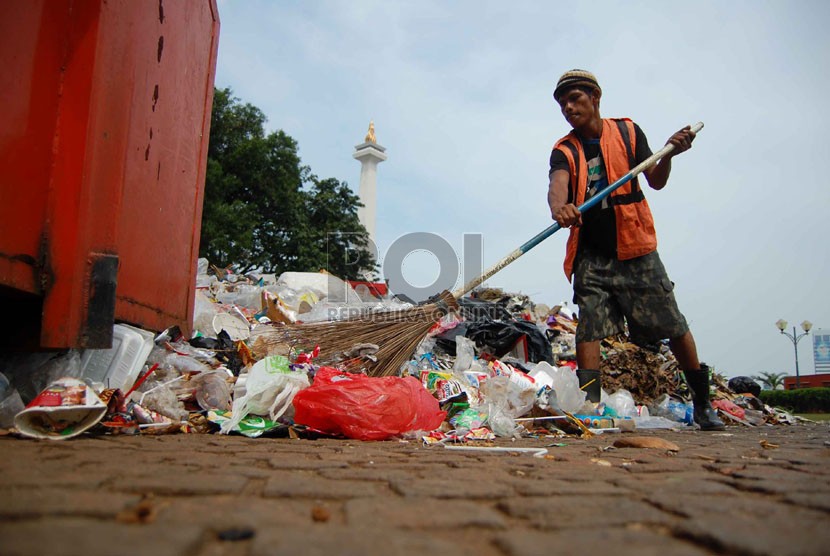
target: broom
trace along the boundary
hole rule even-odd
[[[386,376],[396,374],[435,324],[447,313],[458,309],[457,300],[562,228],[555,222],[478,276],[452,292],[445,291],[426,304],[409,309],[392,311],[380,311],[345,320],[317,323],[294,324],[277,327],[265,336],[266,344],[304,345],[312,348],[316,345],[320,346],[320,361],[335,363],[344,368],[365,370],[370,376]],[[655,164],[674,149],[674,145],[668,144],[580,206],[580,212],[585,212],[600,203],[615,190]],[[377,346],[377,350],[368,357],[344,359],[342,355],[366,345]],[[691,132],[698,133],[703,127],[703,122],[691,126]]]

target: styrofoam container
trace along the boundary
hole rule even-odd
[[[150,332],[124,324],[114,325],[112,348],[107,350],[97,350],[89,349],[84,351],[81,357],[81,376],[94,382],[103,384],[107,388],[118,388],[125,392],[130,388],[138,377],[153,347],[154,334]]]

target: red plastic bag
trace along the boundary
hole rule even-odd
[[[316,374],[312,385],[297,393],[293,401],[295,412],[294,421],[321,432],[361,440],[383,440],[406,432],[418,430],[433,430],[439,427],[446,416],[446,412],[440,410],[438,402],[415,377],[370,377],[358,374],[349,374],[333,368],[321,367]]]
[[[746,416],[745,414],[745,410],[731,401],[724,399],[719,399],[711,401],[711,405],[716,408],[724,411],[731,415],[735,416],[739,419],[744,420]]]

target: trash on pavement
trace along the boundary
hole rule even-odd
[[[761,387],[752,377],[742,376],[731,378],[728,382],[728,388],[736,394],[744,394],[748,393],[757,398],[760,395]]]
[[[478,453],[528,453],[537,458],[544,458],[548,453],[547,448],[532,448],[510,447],[478,446],[462,446],[445,444],[444,448],[449,450],[473,452]]]
[[[657,449],[675,452],[680,451],[680,447],[676,443],[657,437],[651,436],[647,437],[639,436],[624,436],[614,441],[613,446],[619,448],[634,448]]]
[[[23,435],[35,438],[57,440],[67,439],[78,435],[97,424],[105,415],[107,407],[93,390],[83,382],[74,378],[66,377],[53,382],[44,390],[15,417],[15,426]]]
[[[378,311],[412,308],[412,304],[387,295],[359,295],[349,282],[327,273],[285,272],[278,276],[257,273],[235,274],[231,268],[219,269],[199,259],[193,317],[193,336],[187,339],[176,326],[158,333],[115,324],[113,348],[106,350],[72,350],[54,353],[10,354],[0,360],[0,428],[12,426],[17,416],[30,435],[35,428],[24,406],[58,379],[72,380],[102,397],[88,426],[40,420],[47,436],[67,438],[85,431],[110,434],[164,434],[184,432],[231,432],[253,437],[270,434],[343,436],[356,439],[419,438],[426,444],[480,444],[501,437],[588,437],[599,433],[693,428],[692,396],[667,341],[640,347],[621,335],[602,340],[600,373],[586,379],[575,362],[575,335],[579,317],[566,301],[551,307],[533,302],[528,296],[483,286],[459,301],[460,310],[437,321],[396,377],[372,378],[360,373],[361,363],[375,360],[383,342],[355,344],[331,356],[323,346],[301,345],[291,341],[264,341],[286,324],[334,321]],[[728,383],[714,375],[713,405],[726,419],[744,426],[795,425],[804,420],[778,408],[767,407],[757,396],[757,383],[749,377],[737,377]],[[42,407],[40,415],[56,410]]]
[[[309,386],[308,375],[303,371],[295,371],[289,368],[289,362],[287,358],[280,356],[269,356],[253,365],[247,376],[244,395],[234,399],[232,409],[232,415],[229,421],[222,424],[221,431],[227,435],[245,417],[250,414],[261,415],[268,415],[271,420],[275,421],[292,408],[292,402],[298,392]]]
[[[269,433],[287,430],[288,425],[275,421],[263,416],[249,414],[244,417],[233,424],[229,426],[229,432],[235,432],[251,438],[256,438]],[[231,420],[232,412],[224,410],[211,410],[207,412],[207,420],[222,427]]]
[[[438,429],[447,413],[439,409],[438,401],[427,392],[415,377],[370,377],[359,374],[348,374],[334,368],[322,367],[317,371],[312,386],[297,393],[294,398],[295,422],[321,432],[362,440],[381,440],[412,431]]]

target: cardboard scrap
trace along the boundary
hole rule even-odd
[[[614,442],[614,446],[618,448],[633,448],[658,449],[678,452],[681,448],[676,444],[670,441],[657,437],[630,436],[619,439]]]

